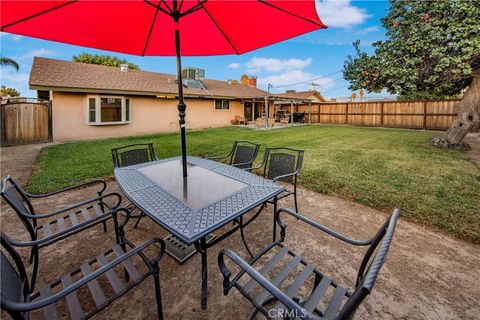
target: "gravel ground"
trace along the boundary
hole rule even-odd
[[[365,301],[356,313],[356,319],[477,319],[480,312],[480,284],[480,247],[400,219],[390,254],[372,293]],[[244,319],[252,307],[235,289],[227,296],[223,295],[222,280],[217,264],[217,254],[223,248],[230,248],[246,258],[246,254],[238,234],[234,234],[209,251],[209,285],[208,310],[200,310],[200,258],[198,254],[181,266],[166,254],[160,263],[163,306],[165,319]],[[304,258],[317,266],[328,275],[350,288],[354,285],[354,276],[358,267],[362,251],[343,244],[298,221],[291,220],[287,229],[287,244]],[[384,213],[331,196],[325,196],[300,187],[299,192],[300,212],[321,223],[355,238],[366,238],[372,235],[389,214]],[[114,242],[112,227],[107,234],[99,226],[41,250],[40,274],[37,288],[55,279],[111,246]],[[95,317],[101,319],[145,319],[154,318],[156,314],[153,282],[148,279]],[[34,167],[41,145],[1,148],[2,175],[11,174],[22,184],[26,182]],[[255,250],[259,250],[271,240],[272,209],[271,205],[247,230],[247,237]],[[146,217],[137,229],[133,229],[133,222],[128,225],[126,231],[127,238],[137,244],[154,237],[163,237],[167,233]],[[26,232],[15,214],[2,202],[0,218],[2,231],[17,239],[25,238]],[[40,212],[47,212],[66,203],[73,203],[95,195],[93,187],[69,193],[63,197],[37,203]],[[119,191],[114,181],[109,181],[108,191]],[[292,199],[284,199],[279,206],[292,207]]]

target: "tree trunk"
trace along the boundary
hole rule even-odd
[[[460,102],[458,116],[454,121],[449,129],[442,135],[432,139],[432,144],[436,146],[450,148],[467,150],[471,148],[467,143],[463,142],[464,137],[471,131],[479,130],[480,124],[480,70],[476,70],[473,75],[472,81],[464,94],[463,98]]]

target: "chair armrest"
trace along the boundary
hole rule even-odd
[[[283,242],[285,235],[285,230],[287,226],[280,218],[280,213],[285,213],[290,215],[332,236],[340,240],[350,244],[360,246],[364,246],[368,245],[372,243],[373,239],[365,240],[358,240],[352,239],[340,233],[335,231],[312,220],[298,213],[286,208],[279,208],[275,214],[275,218],[276,222],[281,228],[280,235]]]
[[[227,154],[229,155],[223,156],[207,157],[208,160],[217,160],[228,159],[226,158],[230,157],[231,154]]]
[[[130,211],[124,208],[117,208],[102,215],[81,223],[77,226],[57,233],[53,235],[39,240],[20,242],[21,241],[10,240],[13,245],[19,247],[29,247],[41,245],[49,243],[53,240],[58,241],[62,239],[66,238],[71,235],[90,228],[98,224],[108,220],[112,218],[119,212],[123,212],[125,220],[117,226],[122,229],[128,222],[130,218]]]
[[[250,165],[254,162],[252,161],[248,161],[248,162],[233,164],[230,166],[237,167],[246,165]],[[244,169],[251,169],[249,168],[241,168]]]
[[[102,188],[98,191],[96,192],[99,194],[103,193],[106,189],[107,185],[106,185],[105,181],[98,179],[94,180],[74,186],[68,187],[60,190],[54,191],[49,193],[36,195],[28,193],[25,193],[28,197],[33,198],[42,198],[47,197],[61,193],[73,190],[79,188],[86,187],[91,185],[100,184],[102,185]]]
[[[299,171],[300,170],[296,170],[296,171],[291,173],[278,176],[272,179],[273,182],[275,182],[281,179],[286,178],[291,176],[295,176],[298,175]]]
[[[21,312],[30,311],[44,307],[53,303],[82,287],[118,265],[136,254],[140,253],[145,249],[153,244],[158,243],[160,246],[159,252],[157,258],[153,260],[156,264],[161,258],[165,249],[164,241],[158,238],[154,238],[134,248],[123,255],[117,258],[83,278],[75,282],[58,292],[44,299],[39,300],[27,303],[9,303],[9,308],[16,312]]]
[[[272,283],[244,260],[235,253],[228,249],[224,249],[219,253],[218,262],[220,270],[224,278],[223,282],[224,290],[224,294],[227,295],[229,290],[236,284],[236,281],[230,282],[231,271],[226,266],[224,257],[225,255],[237,265],[245,272],[247,273],[264,288],[277,299],[291,310],[297,310],[301,314],[306,314],[305,310]]]
[[[122,196],[118,193],[109,193],[98,197],[87,200],[81,202],[49,213],[43,214],[38,214],[32,215],[30,214],[20,213],[24,216],[33,219],[40,219],[47,218],[66,212],[85,205],[90,203],[100,201],[106,198],[113,197],[117,198],[117,202],[111,208],[109,207],[110,210],[118,208],[122,201]]]

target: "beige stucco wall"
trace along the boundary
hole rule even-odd
[[[162,99],[154,97],[128,96],[131,100],[131,123],[116,125],[89,125],[86,120],[87,112],[87,94],[78,93],[52,92],[53,130],[54,141],[62,141],[138,135],[173,131],[178,130],[177,99]],[[235,115],[243,115],[243,103],[239,101],[230,101],[230,110],[214,110],[214,100],[186,99],[187,108],[186,115],[187,128],[193,129],[228,126]]]

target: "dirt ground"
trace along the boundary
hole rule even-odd
[[[390,253],[372,293],[360,307],[356,314],[356,319],[477,319],[480,312],[480,247],[422,227],[400,219]],[[223,247],[232,249],[243,257],[248,257],[237,233],[209,250],[209,285],[208,310],[200,310],[200,258],[198,254],[181,266],[166,254],[161,261],[161,284],[165,319],[245,319],[252,306],[234,288],[227,297],[223,295],[222,278],[217,265],[217,254]],[[328,275],[350,288],[354,285],[354,276],[359,264],[362,250],[353,249],[297,221],[291,220],[287,229],[287,245]],[[300,213],[355,238],[367,238],[373,234],[388,214],[332,196],[325,196],[300,187],[299,192]],[[114,242],[112,228],[105,234],[99,226],[41,250],[40,270],[37,288],[55,279],[109,248]],[[156,316],[153,281],[148,279],[95,317],[99,319],[150,319]],[[40,146],[21,146],[1,149],[2,176],[10,173],[23,185],[33,170]],[[253,248],[258,250],[267,244],[271,238],[272,210],[271,206],[247,229],[247,237]],[[127,238],[137,244],[154,237],[163,237],[167,233],[146,217],[137,229],[133,229],[133,222],[128,225],[126,231]],[[2,201],[1,214],[1,229],[15,239],[24,238],[26,232],[16,216]],[[46,212],[61,207],[63,203],[73,203],[95,194],[94,189],[90,188],[70,193],[62,198],[37,203],[40,212]],[[284,199],[279,206],[292,207],[292,199]],[[118,191],[115,181],[108,182],[109,191]]]

